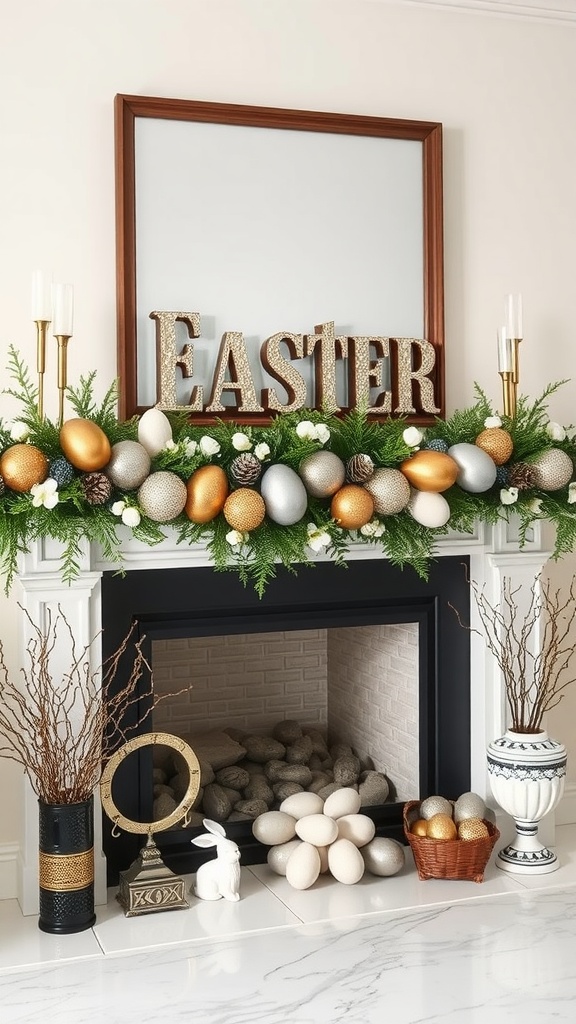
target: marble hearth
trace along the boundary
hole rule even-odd
[[[86,544],[83,549],[80,576],[70,585],[62,583],[59,559],[59,546],[54,542],[46,540],[36,544],[22,559],[16,595],[35,623],[42,624],[49,609],[61,607],[73,629],[77,645],[84,647],[102,628],[102,576],[116,569],[105,560],[97,547]],[[479,524],[475,534],[450,534],[438,544],[437,558],[467,556],[471,576],[493,602],[497,600],[503,577],[510,577],[528,596],[534,579],[550,555],[543,548],[539,532],[534,530],[527,544],[520,551],[513,524],[501,523],[492,528]],[[470,787],[488,798],[485,758],[486,744],[505,729],[504,695],[499,673],[481,638],[472,633],[470,637]],[[169,535],[163,543],[152,548],[135,541],[126,533],[121,545],[125,571],[208,568],[211,563],[204,548],[178,546],[174,537]],[[37,850],[38,843],[36,798],[28,785],[24,784],[24,832],[19,867],[19,901],[24,914],[37,914],[38,900]],[[106,863],[102,848],[100,815],[96,813],[96,903],[106,903]],[[351,553],[350,560],[378,558],[374,546],[358,544]],[[28,640],[28,622],[23,614],[20,619],[22,653]],[[296,576],[305,595],[307,574],[315,571],[302,567]],[[66,666],[68,650],[57,650],[56,657]],[[99,665],[97,645],[93,645],[94,670]],[[472,601],[471,622],[477,625],[476,612]]]

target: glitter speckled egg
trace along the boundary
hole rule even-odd
[[[90,420],[79,418],[74,418],[62,424],[59,437],[61,448],[68,461],[76,468],[85,472],[95,471],[104,468],[109,461],[111,454],[111,447],[107,436],[97,424]]]
[[[480,433],[476,439],[475,444],[487,453],[492,459],[496,465],[502,465],[510,459],[513,451],[513,442],[509,433],[501,427],[487,428]]]
[[[303,459],[299,468],[299,473],[309,494],[318,498],[333,496],[345,481],[345,466],[341,459],[334,453],[327,451],[318,451]]]
[[[552,449],[544,453],[531,464],[534,474],[535,486],[546,491],[553,491],[561,489],[571,480],[573,472],[573,464],[569,456],[562,449]]]
[[[423,800],[420,806],[420,817],[427,820],[440,813],[452,817],[452,804],[442,796],[434,795]]]
[[[458,837],[463,840],[474,840],[488,837],[489,831],[486,825],[481,819],[475,818],[463,820],[458,827]]]
[[[156,522],[168,522],[176,518],[183,511],[187,498],[187,490],[186,485],[176,474],[166,471],[160,471],[150,474],[141,486],[138,492],[138,503],[145,514],[152,520]]]
[[[241,532],[249,532],[257,528],[263,520],[266,512],[264,500],[258,492],[249,488],[240,488],[229,495],[224,505],[223,511],[225,519],[232,528]]]
[[[406,477],[398,470],[391,468],[378,468],[364,486],[374,500],[374,510],[379,515],[393,515],[399,513],[408,505],[411,495],[410,486]]]
[[[374,512],[374,500],[366,488],[351,483],[340,488],[332,498],[331,507],[331,516],[342,528],[352,530],[359,529],[371,520]]]
[[[457,827],[452,818],[446,814],[438,813],[428,820],[427,831],[427,837],[442,840],[451,840],[457,838]]]
[[[301,844],[301,840],[294,839],[287,842],[271,847],[268,852],[267,857],[267,862],[270,868],[278,875],[285,876],[286,874],[287,863],[293,853]]]
[[[496,465],[487,453],[476,445],[462,442],[451,446],[448,453],[459,466],[457,481],[458,485],[464,490],[471,493],[480,493],[486,491],[496,482]]]
[[[110,459],[105,470],[108,477],[115,486],[122,490],[132,490],[140,487],[150,472],[151,461],[148,452],[138,441],[126,440],[117,443],[112,446]]]
[[[385,837],[375,837],[366,846],[362,847],[361,852],[365,865],[366,870],[375,875],[383,877],[387,877],[397,874],[405,865],[405,855],[402,845],[396,841]]]
[[[455,803],[453,815],[455,822],[458,824],[466,819],[475,818],[483,819],[486,809],[485,803],[483,799],[480,795],[473,792],[468,792],[460,795]]]
[[[224,471],[220,466],[212,465],[207,465],[196,470],[189,479],[187,483],[187,499],[185,510],[187,517],[193,522],[199,524],[210,522],[222,511],[229,492],[228,480]]]
[[[261,492],[266,508],[266,512],[271,520],[281,525],[292,525],[299,521],[304,515],[307,509],[308,497],[304,484],[296,472],[288,466],[283,464],[274,464],[265,471],[261,481]]]
[[[457,479],[459,468],[454,459],[442,452],[431,450],[421,450],[402,462],[399,468],[406,477],[411,485],[421,491],[430,492],[441,492],[451,487]]]
[[[39,449],[32,445],[18,443],[6,449],[0,458],[0,472],[6,486],[17,492],[29,491],[32,486],[45,480],[48,472],[48,461],[44,454]]]

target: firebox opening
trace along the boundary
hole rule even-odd
[[[194,712],[176,701],[165,718],[158,710],[147,727],[190,737],[203,728],[249,727],[248,731],[265,732],[275,720],[302,717],[304,728],[317,724],[327,731],[330,742],[348,742],[389,776],[396,800],[370,810],[377,824],[377,833],[401,837],[401,811],[403,800],[436,792],[456,796],[470,788],[470,689],[469,638],[448,606],[449,600],[467,615],[470,601],[464,559],[444,557],[432,566],[429,581],[423,581],[410,569],[400,570],[382,560],[352,560],[346,569],[320,562],[312,569],[301,568],[298,577],[281,569],[263,599],[243,587],[234,573],[217,573],[208,568],[134,571],[123,578],[105,573],[102,583],[103,611],[103,657],[115,650],[135,619],[154,667],[156,686],[172,691],[190,682]],[[124,814],[142,822],[153,819],[152,748],[144,747],[120,780],[117,803]],[[156,834],[157,841],[169,866],[180,872],[192,872],[205,857],[189,844],[197,828]],[[133,860],[142,842],[137,836],[110,837],[111,824],[105,820],[104,833],[110,885]],[[244,822],[229,823],[226,830],[241,846],[243,864],[261,862],[267,855]],[[402,639],[407,662],[413,659],[412,683],[409,664],[390,668],[390,653]],[[232,660],[239,669],[226,668],[226,686],[221,667]],[[406,667],[405,681],[395,670]],[[168,650],[172,668],[166,671]],[[236,702],[234,688],[243,693]]]

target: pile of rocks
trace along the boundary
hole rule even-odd
[[[300,792],[316,793],[323,801],[340,788],[351,787],[359,792],[362,807],[383,804],[389,796],[390,786],[385,774],[375,770],[371,759],[361,759],[350,745],[340,743],[329,746],[321,730],[301,726],[296,720],[282,720],[275,725],[270,735],[251,735],[232,728],[221,731],[183,737],[197,755],[201,770],[200,791],[189,822],[189,826],[200,826],[204,817],[218,821],[252,821],[265,812],[278,808],[285,799]],[[171,813],[182,799],[188,784],[188,768],[178,765],[170,748],[154,747],[154,798],[153,817],[156,822]]]

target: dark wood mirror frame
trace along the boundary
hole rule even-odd
[[[135,136],[136,118],[143,118],[205,122],[230,125],[329,133],[354,136],[361,135],[422,142],[423,219],[423,277],[424,338],[435,347],[436,363],[431,377],[440,417],[445,415],[442,155],[442,127],[440,123],[321,112],[125,95],[117,95],[115,99],[117,298],[118,370],[120,385],[119,415],[124,418],[144,411],[145,407],[138,404],[137,275],[136,258],[136,151]],[[418,410],[410,420],[421,423],[432,422],[435,417]],[[236,415],[227,418],[242,419]]]

